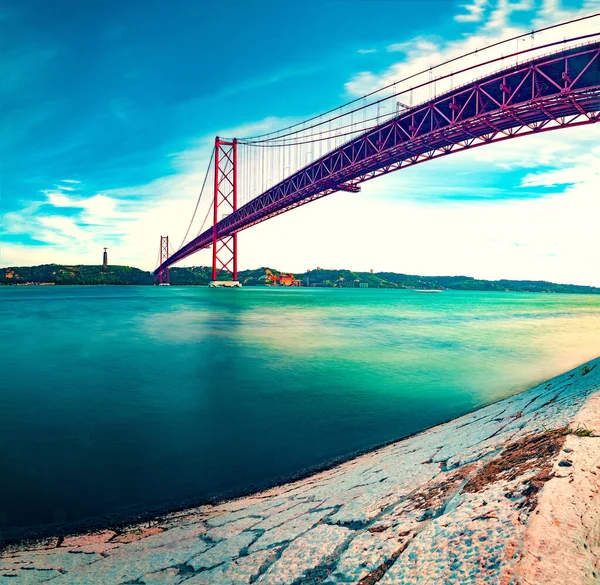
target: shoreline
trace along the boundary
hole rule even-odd
[[[25,548],[44,542],[104,530],[120,531],[147,523],[165,521],[174,516],[178,516],[205,506],[217,506],[245,498],[256,496],[262,493],[304,480],[343,465],[351,461],[368,455],[379,450],[413,438],[441,426],[445,425],[528,391],[542,384],[545,379],[531,385],[518,389],[508,396],[494,400],[487,404],[468,410],[460,415],[442,420],[423,429],[336,457],[324,463],[312,466],[258,485],[250,485],[246,487],[218,494],[214,496],[198,500],[190,500],[168,504],[145,511],[136,511],[116,513],[95,519],[68,524],[53,525],[25,530],[26,536],[14,538],[0,538],[0,553],[6,548]],[[584,366],[587,362],[583,362],[570,371]]]
[[[73,535],[11,544],[0,555],[0,583],[26,573],[31,580],[37,574],[54,583],[119,583],[129,580],[145,583],[214,583],[293,583],[302,578],[302,583],[362,583],[411,583],[404,579],[421,571],[464,579],[447,583],[471,582],[463,569],[479,559],[489,576],[527,573],[534,569],[513,558],[517,551],[533,552],[541,535],[552,531],[545,525],[531,536],[532,526],[547,517],[538,513],[547,491],[566,473],[577,482],[576,453],[585,445],[585,462],[595,461],[590,452],[600,446],[600,413],[583,415],[600,391],[600,357],[545,382],[444,423],[330,464],[325,468],[253,494],[155,516],[152,520]],[[460,553],[461,566],[448,569],[449,551],[464,544],[453,529],[474,532],[467,550]],[[575,428],[564,430],[576,420],[592,421],[591,437],[577,436]],[[554,487],[554,511],[563,491]],[[561,450],[568,444],[568,459]],[[512,459],[510,469],[502,464]],[[584,480],[593,483],[595,474]]]
[[[379,291],[384,290],[403,291],[421,293],[438,293],[445,292],[468,293],[484,293],[558,295],[596,296],[600,295],[600,289],[591,291],[587,290],[535,290],[463,288],[420,289],[404,286],[376,286],[363,288],[357,287],[341,287],[330,285],[292,286],[253,284],[244,284],[241,288],[268,290],[272,289],[281,290],[313,289],[322,290],[374,290]],[[98,287],[116,287],[120,288],[129,287],[148,287],[153,288],[159,286],[155,284],[125,283],[95,283],[91,284],[79,283],[40,282],[24,283],[12,283],[0,282],[0,290],[4,288],[11,289],[17,287],[45,287],[52,286],[60,288],[69,287],[75,288]],[[168,286],[175,288],[212,288],[207,284],[175,283]],[[559,286],[571,286],[583,288],[598,288],[585,285],[563,285],[559,283],[550,283]]]

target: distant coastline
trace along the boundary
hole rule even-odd
[[[378,288],[420,290],[469,290],[480,291],[600,294],[600,287],[555,283],[543,281],[498,280],[492,281],[463,276],[423,276],[389,272],[363,272],[344,269],[317,269],[294,275],[304,286],[340,288]],[[154,285],[153,273],[129,266],[71,265],[46,264],[42,265],[0,268],[0,285]],[[178,286],[206,286],[211,280],[211,271],[209,267],[200,266],[187,268],[173,267],[170,271],[170,284]],[[239,280],[245,286],[265,286],[266,266],[256,269],[239,271]],[[270,269],[275,274],[280,274],[276,269]]]

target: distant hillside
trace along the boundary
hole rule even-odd
[[[16,267],[0,269],[0,284],[49,283],[60,285],[153,285],[153,277],[151,273],[136,268],[124,266],[110,266],[106,269],[101,266],[91,265],[68,265],[48,264],[29,267]]]
[[[358,287],[366,284],[370,288],[471,290],[492,291],[600,294],[600,288],[587,286],[560,284],[542,281],[480,280],[465,276],[423,276],[386,272],[372,273],[343,270],[316,269],[294,275],[306,285],[321,287]],[[0,284],[51,283],[59,285],[150,285],[154,283],[153,274],[133,267],[121,266],[110,266],[106,269],[101,266],[97,266],[48,264],[30,267],[13,267],[0,269]],[[211,269],[207,267],[198,267],[186,268],[175,267],[170,270],[171,285],[207,285],[211,279]],[[239,280],[245,286],[264,286],[266,267],[256,269],[239,271]],[[280,274],[277,270],[271,269],[274,274]]]
[[[600,288],[595,287],[553,283],[544,281],[532,281],[500,280],[496,281],[480,280],[465,276],[422,276],[388,272],[369,273],[365,272],[353,272],[346,270],[314,270],[296,277],[304,279],[308,276],[310,284],[314,284],[328,286],[339,285],[343,286],[352,281],[368,282],[370,286],[389,288],[418,289],[428,290],[436,289],[523,292],[575,293],[586,294],[600,294]]]

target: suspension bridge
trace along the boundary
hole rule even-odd
[[[359,193],[361,183],[385,174],[464,150],[523,136],[594,123],[600,120],[600,31],[556,39],[565,27],[599,17],[600,13],[553,25],[496,43],[402,78],[337,108],[273,132],[244,138],[217,137],[191,221],[179,249],[172,250],[167,236],[161,236],[158,266],[154,273],[157,284],[169,283],[169,267],[202,249],[212,248],[212,285],[237,285],[237,233],[299,206],[339,191]],[[204,212],[204,217],[197,235],[188,240],[195,222]],[[529,38],[532,46],[523,48]]]

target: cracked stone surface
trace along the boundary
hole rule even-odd
[[[269,585],[336,584],[380,585],[421,584],[578,585],[600,583],[600,358],[524,392],[302,480],[244,498],[167,515],[145,524],[11,546],[0,553],[0,585],[47,583],[54,585],[247,585],[254,583]]]
[[[228,561],[208,571],[201,572],[186,581],[187,585],[229,585],[233,583],[244,585],[251,583],[260,575],[262,567],[272,558],[277,554],[278,549],[272,549],[255,552],[248,555],[240,557],[232,561]]]
[[[283,585],[299,581],[308,571],[317,569],[323,565],[323,561],[331,557],[335,558],[337,550],[347,541],[352,538],[351,531],[345,528],[324,524],[320,524],[290,543],[278,560],[269,567],[268,571],[261,576],[257,583],[264,583],[268,585]]]

